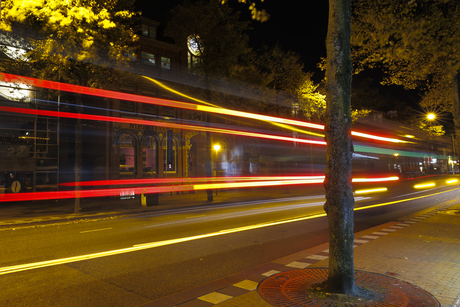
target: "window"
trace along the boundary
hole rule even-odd
[[[142,63],[147,65],[156,66],[155,56],[156,55],[145,52],[141,52]]]
[[[135,151],[135,141],[132,136],[127,134],[123,134],[119,139],[118,145],[120,146],[119,152],[120,156],[119,168],[121,176],[128,175],[136,175],[136,169],[135,164],[136,166]]]
[[[157,28],[146,25],[142,25],[142,35],[145,36],[155,39],[156,39],[156,29]]]
[[[143,173],[144,177],[149,177],[153,176],[158,173],[157,172],[157,158],[158,160],[156,141],[152,136],[145,136],[143,142]]]
[[[161,57],[161,68],[166,69],[171,69],[170,62],[170,58]]]
[[[189,71],[194,72],[195,68],[198,66],[203,49],[202,43],[200,37],[197,35],[190,35],[187,40],[188,54],[188,65]]]

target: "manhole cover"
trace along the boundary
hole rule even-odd
[[[306,306],[313,307],[326,306],[330,307],[345,306],[349,307],[358,306],[366,306],[370,307],[375,306],[382,307],[386,306],[399,307],[440,307],[438,301],[429,293],[415,286],[391,277],[379,274],[360,271],[355,271],[355,277],[356,285],[380,294],[378,301],[367,301],[350,303],[337,301],[332,298],[326,298],[317,296],[309,291],[308,288],[313,285],[325,281],[328,276],[328,269],[320,268],[316,269],[293,270],[276,274],[267,278],[260,283],[257,290],[260,296],[273,306],[294,307]]]

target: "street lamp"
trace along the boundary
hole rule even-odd
[[[434,120],[436,117],[437,116],[433,113],[428,113],[427,115],[427,119],[430,120]]]
[[[221,146],[219,144],[215,144],[213,147],[216,152],[216,159],[215,174],[216,174],[215,176],[217,177],[218,160],[218,151],[220,150]]]

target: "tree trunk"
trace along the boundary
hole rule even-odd
[[[327,53],[327,64],[326,77],[327,81],[326,122],[325,128],[327,147],[326,178],[324,183],[326,191],[326,202],[324,206],[328,218],[329,230],[329,275],[327,283],[327,288],[330,293],[356,294],[356,289],[354,277],[353,248],[354,235],[353,233],[354,201],[351,183],[351,167],[353,146],[351,139],[351,109],[350,105],[352,65],[350,51],[350,38],[351,0],[329,0],[329,11],[328,32],[326,41]]]
[[[459,71],[457,71],[453,78],[454,94],[454,99],[452,108],[452,112],[454,124],[454,132],[453,145],[454,155],[453,160],[457,160],[455,156],[460,152],[459,150],[460,130],[460,84]]]

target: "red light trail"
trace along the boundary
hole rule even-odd
[[[211,113],[222,114],[239,117],[262,120],[316,129],[324,130],[324,125],[320,125],[307,122],[277,117],[258,114],[202,105],[152,97],[99,89],[57,82],[10,74],[0,72],[0,80],[13,83],[18,83],[48,89],[57,90],[100,97],[117,99],[142,103],[158,105]],[[353,131],[350,133],[355,136],[383,141],[398,143],[406,143],[406,141],[381,136],[377,136],[359,132]]]
[[[96,115],[92,115],[75,113],[52,111],[42,110],[0,106],[0,111],[15,113],[45,116],[67,118],[79,118],[88,120],[101,121],[124,123],[152,126],[172,128],[190,130],[194,130],[226,134],[260,138],[301,143],[321,145],[326,145],[326,142],[289,137],[250,132],[235,130],[216,128],[198,126],[192,125],[160,122],[128,118],[124,118]]]
[[[195,191],[210,189],[217,189],[240,188],[274,186],[308,184],[318,184],[324,182],[324,176],[268,176],[266,177],[220,177],[208,178],[204,177],[196,178],[181,178],[139,179],[115,180],[109,180],[80,182],[79,186],[127,185],[140,184],[182,183],[188,183],[180,185],[173,185],[138,187],[131,187],[104,189],[97,189],[73,191],[64,191],[42,192],[0,194],[0,202],[60,199],[100,197],[104,197],[126,195],[138,195],[143,194]],[[366,181],[366,178],[357,178],[358,182],[378,182],[398,180],[398,177],[383,177],[381,178],[370,178]],[[74,182],[60,184],[62,186],[76,186]],[[194,184],[194,182],[202,182],[205,181],[214,183],[202,183]]]

